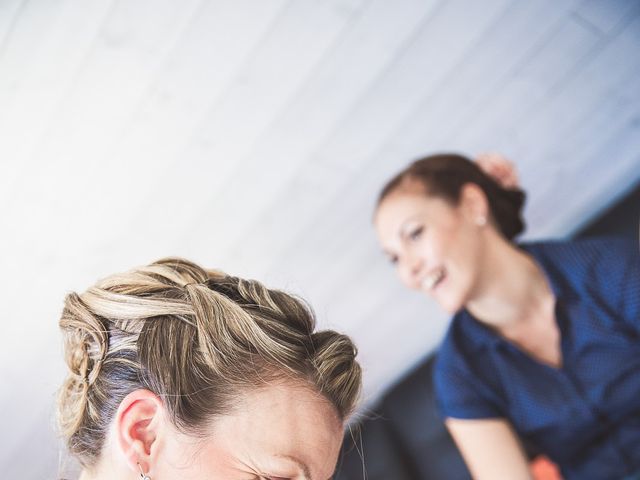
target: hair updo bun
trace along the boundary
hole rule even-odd
[[[332,331],[315,332],[315,321],[312,311],[304,302],[289,294],[267,288],[259,282],[230,276],[218,271],[204,269],[184,259],[168,258],[144,267],[105,278],[82,294],[71,293],[66,298],[60,324],[64,339],[65,360],[70,371],[59,393],[58,412],[59,426],[70,450],[86,466],[93,465],[101,452],[108,429],[119,405],[126,395],[137,389],[149,389],[161,398],[174,425],[183,432],[200,435],[213,417],[231,411],[246,390],[280,379],[304,383],[328,400],[343,421],[354,410],[361,384],[361,370],[355,359],[356,349],[349,338]]]

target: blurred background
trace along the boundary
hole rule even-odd
[[[624,225],[638,233],[637,190],[640,179],[640,1],[631,0],[0,0],[0,289],[2,293],[3,347],[0,351],[0,470],[7,479],[54,479],[62,461],[53,423],[54,394],[64,375],[57,321],[66,292],[83,289],[102,276],[174,254],[300,294],[314,305],[321,326],[340,329],[356,339],[365,373],[364,404],[371,413],[405,374],[424,365],[444,333],[448,318],[424,297],[404,291],[376,244],[371,219],[376,194],[386,179],[417,156],[444,150],[468,154],[501,151],[515,162],[528,197],[526,239],[573,236],[619,201],[632,199]],[[414,471],[405,478],[428,478]]]

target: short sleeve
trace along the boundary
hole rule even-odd
[[[487,386],[483,384],[479,377],[474,374],[468,366],[462,356],[458,356],[448,348],[445,342],[438,356],[434,371],[434,384],[439,412],[443,418],[473,419],[492,418],[499,418],[504,417],[497,405],[486,394]]]

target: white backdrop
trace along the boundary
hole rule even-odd
[[[370,223],[374,198],[384,180],[414,157],[439,150],[466,152],[501,151],[515,160],[528,195],[528,238],[566,235],[631,188],[640,179],[640,3],[632,0],[125,0],[0,0],[0,251],[3,339],[0,355],[0,470],[3,478],[54,478],[58,462],[51,406],[63,373],[57,322],[65,292],[84,289],[100,276],[169,255],[179,255],[305,295],[315,305],[321,325],[345,330],[358,342],[365,371],[365,401],[372,401],[403,372],[435,347],[446,326],[446,317],[425,299],[402,290],[377,248]]]

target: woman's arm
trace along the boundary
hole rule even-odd
[[[467,420],[447,418],[445,423],[460,451],[472,475],[475,480],[531,480],[532,478],[525,453],[516,435],[508,421],[503,419],[479,419]]]

